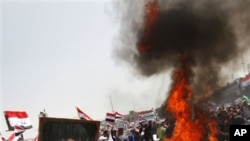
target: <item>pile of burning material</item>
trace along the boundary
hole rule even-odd
[[[201,109],[197,104],[202,98],[207,96],[215,89],[219,86],[219,82],[223,81],[220,71],[224,65],[226,65],[236,59],[242,51],[247,48],[237,46],[241,36],[245,39],[249,39],[248,35],[250,18],[246,14],[250,8],[240,1],[236,2],[208,0],[199,1],[193,0],[189,1],[185,0],[178,0],[174,1],[168,0],[150,0],[145,3],[135,2],[125,2],[127,12],[122,20],[122,27],[124,28],[121,33],[122,37],[122,46],[117,53],[120,58],[134,64],[133,65],[143,76],[149,76],[160,73],[166,72],[166,69],[173,69],[172,76],[172,83],[166,99],[166,105],[165,110],[171,112],[175,120],[172,133],[169,137],[164,140],[169,141],[218,141],[217,136],[218,132],[217,121],[209,117],[206,111]],[[242,26],[243,20],[245,20],[246,25]],[[141,8],[144,13],[139,15]],[[236,17],[241,14],[241,18]]]

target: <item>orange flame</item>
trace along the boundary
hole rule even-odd
[[[201,111],[197,110],[193,107],[192,102],[193,93],[188,80],[187,68],[183,65],[174,73],[173,81],[174,79],[174,84],[169,97],[168,97],[166,107],[174,116],[176,118],[176,122],[174,130],[172,135],[171,138],[166,138],[165,141],[201,141],[205,139],[205,140],[214,141],[218,141],[216,137],[217,131],[217,126],[216,122],[210,119]]]
[[[159,14],[159,10],[160,10],[159,6],[157,4],[157,0],[152,0],[147,3],[145,8],[146,12],[145,17],[145,21],[144,25],[145,25],[143,34],[143,38],[142,40],[147,42],[150,35],[153,29],[153,27],[156,21]],[[139,48],[138,48],[140,52],[142,52],[146,51],[151,48],[152,48],[152,44],[143,42],[138,45]]]
[[[202,141],[206,140],[213,141],[219,141],[216,137],[217,133],[217,123],[204,114],[201,110],[196,109],[192,104],[193,93],[190,84],[189,80],[189,75],[190,69],[185,64],[185,58],[181,58],[181,67],[174,72],[173,78],[174,84],[172,88],[169,96],[166,102],[166,110],[169,110],[173,114],[176,119],[176,122],[172,136],[169,138],[165,138],[165,141]],[[145,11],[146,12],[145,17],[143,35],[138,45],[138,51],[142,53],[150,50],[153,46],[150,39],[159,15],[160,9],[158,5],[157,0],[151,0],[146,4]]]

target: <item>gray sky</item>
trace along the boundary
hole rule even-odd
[[[165,99],[165,90],[168,85],[168,75],[161,75],[153,76],[149,78],[137,77],[131,72],[131,68],[125,67],[115,63],[112,53],[114,46],[114,42],[119,31],[119,26],[113,18],[114,14],[112,0],[94,0],[96,1],[79,0],[74,2],[54,0],[51,2],[46,2],[37,0],[17,2],[10,0],[1,2],[0,6],[1,12],[0,17],[2,25],[0,39],[1,45],[0,70],[2,75],[0,75],[1,92],[0,97],[0,109],[5,110],[22,110],[27,111],[34,128],[26,131],[24,137],[32,137],[36,136],[38,127],[38,114],[45,108],[49,116],[53,117],[72,118],[77,118],[76,105],[93,118],[97,120],[104,119],[106,112],[112,111],[111,105],[109,99],[110,96],[115,110],[123,114],[127,114],[131,110],[147,110],[159,106]],[[7,137],[10,133],[4,131],[8,128],[2,114],[0,122],[0,130],[3,135]]]

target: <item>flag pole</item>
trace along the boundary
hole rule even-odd
[[[109,96],[111,107],[114,114],[114,110],[111,98],[111,96]]]

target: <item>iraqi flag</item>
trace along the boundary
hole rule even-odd
[[[114,113],[106,113],[106,119],[105,120],[110,122],[114,122],[115,120],[115,118],[116,114]]]
[[[117,112],[115,112],[115,117],[116,119],[123,118],[123,115]]]
[[[89,120],[94,120],[90,117],[85,113],[77,107],[76,107],[78,115],[80,119]]]
[[[6,120],[9,127],[9,130],[13,130],[14,128],[14,126],[20,126],[24,128],[24,129],[28,129],[32,128],[32,125],[29,118],[27,113],[24,111],[4,111]]]
[[[250,85],[250,75],[245,76],[247,77],[242,78],[241,83],[242,87],[246,87],[246,86]]]

